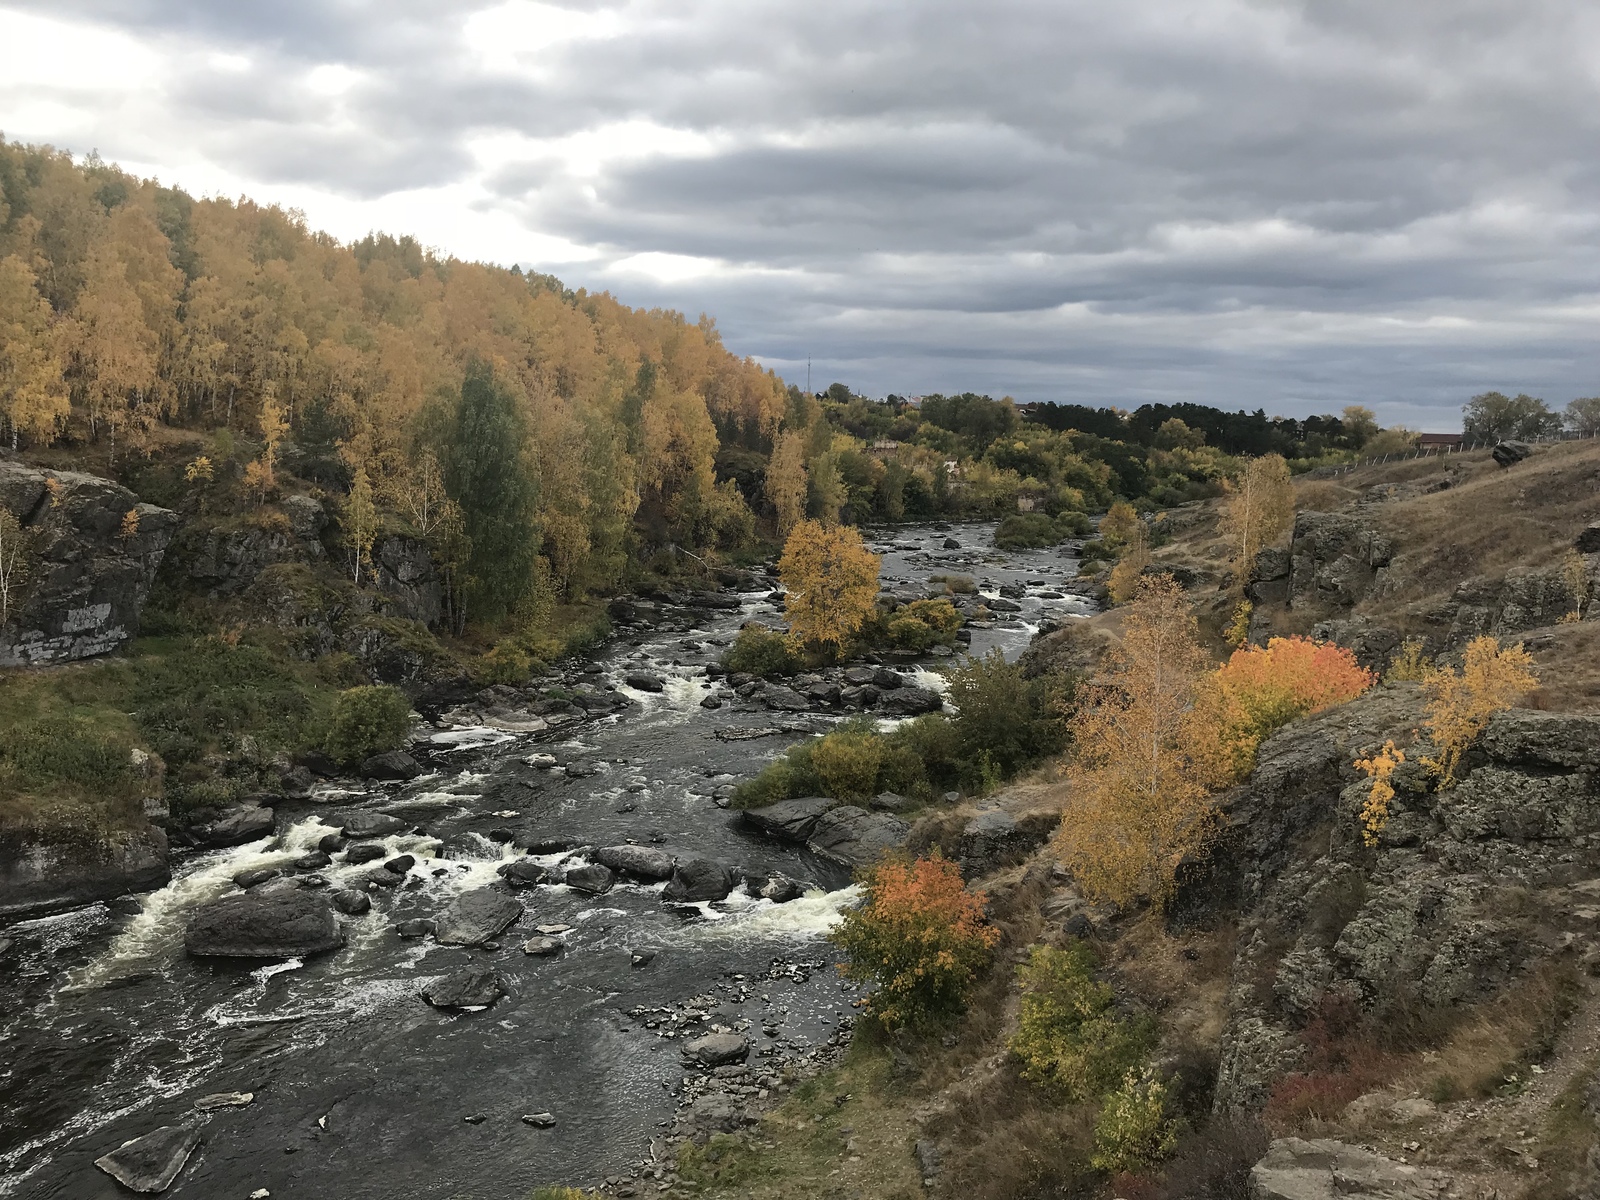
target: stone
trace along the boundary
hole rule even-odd
[[[1527,443],[1516,440],[1506,440],[1498,443],[1491,449],[1491,456],[1500,467],[1507,468],[1528,458],[1532,453],[1532,449]]]
[[[336,910],[346,915],[357,916],[367,913],[371,908],[370,896],[362,892],[346,889],[342,889],[333,893],[331,901]]]
[[[679,859],[661,898],[664,902],[675,903],[714,901],[726,899],[738,880],[733,870],[724,864],[706,857],[692,856]]]
[[[977,814],[964,826],[958,846],[958,856],[964,875],[971,877],[981,876],[1018,861],[1042,845],[1046,838],[1045,831],[1024,829],[1010,813],[1000,809],[988,809]]]
[[[412,756],[402,751],[393,750],[368,757],[360,764],[359,772],[363,778],[375,780],[406,781],[416,778],[422,773],[422,768]]]
[[[1252,1168],[1250,1182],[1253,1200],[1432,1200],[1443,1193],[1450,1179],[1438,1172],[1403,1164],[1358,1147],[1330,1139],[1274,1139],[1264,1157]]]
[[[490,1006],[506,991],[498,973],[491,968],[479,965],[473,965],[458,970],[426,986],[421,993],[428,1004],[440,1009],[462,1009]]]
[[[1260,604],[1286,599],[1291,607],[1335,605],[1348,608],[1362,600],[1375,585],[1379,572],[1389,566],[1394,552],[1392,541],[1361,517],[1344,512],[1326,513],[1306,510],[1297,513],[1289,547],[1290,567],[1287,583],[1251,584],[1250,598]]]
[[[809,886],[780,873],[775,872],[768,875],[756,890],[758,895],[775,903],[786,903],[803,897]]]
[[[329,834],[318,840],[317,849],[321,852],[330,856],[345,850],[345,842],[343,837],[337,834]]]
[[[699,1096],[679,1114],[675,1127],[679,1133],[688,1135],[722,1133],[731,1133],[754,1121],[745,1108],[724,1093],[712,1092]]]
[[[926,688],[907,686],[890,691],[881,696],[877,707],[879,711],[891,716],[915,716],[940,711],[943,707],[943,699],[937,692]]]
[[[549,870],[540,864],[531,860],[520,860],[502,865],[496,871],[511,887],[528,887],[547,882],[551,876]]]
[[[559,953],[565,944],[555,937],[543,936],[528,940],[521,944],[521,950],[525,955],[534,956],[549,956]]]
[[[434,921],[435,940],[443,945],[474,946],[493,939],[521,917],[523,910],[518,900],[492,888],[484,887],[460,894]]]
[[[1581,713],[1556,713],[1523,709],[1512,709],[1494,714],[1482,736],[1482,747],[1491,760],[1498,763],[1557,770],[1600,769],[1600,716]]]
[[[830,810],[838,806],[838,801],[824,797],[804,797],[779,801],[764,807],[743,810],[742,823],[767,835],[791,842],[805,842],[811,835],[821,817]]]
[[[1586,554],[1600,553],[1600,520],[1589,524],[1578,534],[1574,542],[1574,547],[1579,553]]]
[[[798,712],[810,711],[811,701],[791,688],[780,685],[768,685],[759,694],[760,700],[766,707],[777,711]]]
[[[331,864],[330,856],[319,851],[314,851],[294,859],[292,865],[296,870],[309,872],[322,870]]]
[[[881,691],[892,691],[907,686],[907,680],[897,672],[886,668],[878,668],[873,671],[871,684]]]
[[[570,925],[559,923],[551,923],[547,924],[539,924],[534,927],[535,931],[544,935],[556,935],[570,931],[571,927]]]
[[[141,612],[160,565],[180,522],[177,513],[141,502],[131,491],[109,480],[75,472],[43,471],[9,461],[0,463],[0,505],[12,513],[29,536],[36,556],[25,596],[0,631],[0,667],[59,663],[112,652],[137,634]],[[131,511],[137,514],[137,530],[130,539],[121,536],[123,518]]]
[[[145,1194],[161,1193],[172,1184],[201,1140],[201,1132],[196,1128],[181,1125],[163,1127],[137,1138],[125,1142],[119,1147],[95,1160],[94,1165],[132,1191]]]
[[[384,862],[384,869],[397,874],[406,874],[415,866],[416,860],[413,855],[403,854]]]
[[[382,859],[387,852],[382,845],[374,844],[356,844],[348,847],[345,853],[346,862],[352,864],[359,864]]]
[[[1022,605],[1014,600],[1002,597],[990,598],[986,597],[983,601],[984,606],[994,612],[1013,613],[1021,611]]]
[[[865,685],[863,686],[851,686],[841,689],[840,696],[840,703],[847,707],[854,709],[863,709],[875,707],[882,693],[874,686]]]
[[[531,1114],[525,1114],[521,1117],[522,1123],[538,1128],[547,1128],[555,1126],[555,1117],[549,1111]]]
[[[650,693],[660,693],[664,691],[665,683],[660,676],[645,672],[630,672],[624,676],[624,683],[635,690]]]
[[[185,934],[185,948],[191,956],[266,958],[306,957],[340,948],[345,942],[329,902],[308,890],[267,890],[226,896],[204,905],[191,915]]]
[[[423,937],[433,932],[435,924],[433,920],[418,918],[397,921],[393,927],[397,935],[403,939],[411,939]]]
[[[630,964],[632,968],[637,969],[646,967],[652,963],[658,954],[656,950],[644,950],[630,953]]]
[[[224,847],[244,844],[271,835],[274,830],[274,814],[272,809],[256,805],[241,805],[229,809],[214,821],[191,828],[191,833],[199,844],[210,847]]]
[[[892,792],[884,792],[874,797],[870,802],[870,807],[874,810],[898,814],[917,807],[916,801]]]
[[[657,848],[626,844],[600,848],[593,857],[596,862],[616,872],[645,880],[654,881],[669,879],[673,873],[675,860],[673,856]]]
[[[581,759],[575,759],[565,764],[564,769],[566,776],[573,778],[584,778],[593,776],[597,773],[597,769],[591,762]]]
[[[396,874],[382,869],[378,869],[367,873],[361,877],[361,884],[368,888],[374,888],[386,889],[397,888],[407,881],[407,877]]]
[[[875,813],[853,806],[842,806],[826,811],[816,823],[806,843],[815,851],[853,868],[871,865],[888,852],[903,847],[911,829],[906,823],[886,813]]]
[[[234,884],[242,889],[248,889],[259,885],[281,876],[281,871],[274,868],[258,868],[239,872],[233,878]]]
[[[956,539],[952,537],[946,537],[942,543],[943,550],[957,550],[961,549],[961,543]]]
[[[388,837],[401,832],[407,828],[406,823],[400,818],[391,814],[380,812],[357,812],[344,819],[343,833],[346,838],[356,840]]]
[[[575,890],[591,894],[604,894],[615,885],[616,875],[609,867],[596,863],[569,869],[565,872],[564,883]]]
[[[730,742],[759,739],[771,736],[780,736],[786,732],[783,728],[771,726],[765,727],[723,727],[714,731],[714,735],[718,741]]]
[[[389,598],[388,615],[415,621],[430,629],[439,629],[443,618],[443,587],[428,546],[421,539],[399,535],[383,537],[375,546],[372,554],[376,587]]]
[[[745,1062],[752,1046],[748,1038],[730,1033],[712,1033],[690,1041],[683,1046],[683,1055],[703,1066],[712,1067]]]
[[[914,1153],[922,1179],[925,1188],[932,1188],[936,1183],[940,1170],[940,1157],[934,1143],[927,1139],[918,1139],[914,1146]]]
[[[249,1106],[253,1101],[253,1092],[227,1092],[210,1094],[199,1098],[195,1101],[193,1107],[200,1111],[209,1111],[222,1108],[235,1108]]]

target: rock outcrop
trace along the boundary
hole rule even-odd
[[[374,547],[373,558],[377,588],[389,598],[389,610],[392,615],[416,621],[430,629],[438,629],[443,619],[443,589],[436,568],[425,544],[418,539],[391,534]]]
[[[1356,1146],[1333,1140],[1288,1138],[1273,1141],[1266,1155],[1252,1169],[1250,1182],[1253,1200],[1432,1200],[1447,1193],[1450,1178],[1438,1172],[1401,1163]]]
[[[0,462],[0,505],[18,518],[33,562],[20,596],[0,629],[0,667],[72,661],[110,652],[137,634],[141,610],[179,521],[177,513],[141,502],[131,491],[109,480],[73,472],[46,472],[11,462]]]
[[[492,888],[480,888],[460,894],[436,919],[434,932],[437,941],[444,945],[474,946],[493,939],[521,917],[524,908],[517,900]]]
[[[126,1143],[95,1160],[95,1166],[132,1191],[144,1194],[155,1194],[166,1190],[176,1178],[201,1140],[201,1132],[193,1126],[165,1126]]]
[[[1297,512],[1288,554],[1287,601],[1291,607],[1353,606],[1366,596],[1394,556],[1394,546],[1388,537],[1361,517],[1351,513]],[[1258,570],[1272,570],[1270,563],[1258,563]],[[1271,599],[1269,593],[1261,592],[1262,599]]]
[[[190,955],[203,957],[298,958],[334,950],[344,945],[344,938],[328,899],[317,891],[298,888],[282,888],[278,890],[257,890],[223,897],[199,908],[191,917],[185,934],[185,948]]]
[[[168,840],[160,828],[145,825],[108,842],[85,842],[11,834],[0,835],[0,918],[41,915],[165,886],[170,879]]]

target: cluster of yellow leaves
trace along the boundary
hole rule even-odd
[[[806,643],[839,647],[872,615],[877,597],[880,559],[866,548],[857,529],[847,526],[826,526],[817,521],[804,521],[795,526],[787,539],[779,564],[780,579],[786,592],[785,611],[795,637]]]
[[[1127,532],[1121,557],[1108,578],[1107,585],[1109,595],[1114,604],[1128,603],[1138,592],[1139,582],[1152,559],[1144,523],[1135,518]]]
[[[1389,739],[1378,753],[1369,758],[1357,760],[1353,765],[1365,773],[1371,781],[1368,793],[1360,815],[1363,841],[1369,848],[1378,845],[1378,838],[1388,821],[1389,805],[1396,793],[1390,779],[1398,766],[1405,762],[1404,752],[1396,748],[1393,741]]]
[[[1560,619],[1562,623],[1575,623],[1582,620],[1585,606],[1588,600],[1590,584],[1587,564],[1583,556],[1575,550],[1568,550],[1564,557],[1561,569],[1561,577],[1573,604],[1572,609]]]
[[[140,516],[136,508],[127,510],[120,521],[118,537],[124,541],[130,541],[137,537],[140,524]]]
[[[984,921],[985,894],[967,891],[957,866],[938,856],[913,861],[887,860],[864,874],[865,901],[847,914],[830,936],[849,956],[841,969],[848,977],[878,985],[868,1001],[869,1011],[888,1029],[942,1019],[959,1011],[979,969],[984,965],[1000,934]]]
[[[1447,668],[1430,671],[1422,683],[1429,698],[1424,726],[1436,752],[1422,760],[1443,790],[1452,786],[1464,752],[1486,727],[1491,716],[1507,708],[1537,685],[1530,654],[1519,644],[1503,648],[1496,637],[1485,635],[1474,639],[1466,649],[1460,673]]]
[[[1425,644],[1422,638],[1409,638],[1404,641],[1401,647],[1392,657],[1383,677],[1385,683],[1408,682],[1421,682],[1432,669],[1424,653]]]
[[[1198,752],[1205,732],[1194,708],[1197,683],[1209,664],[1181,588],[1169,575],[1143,578],[1126,617],[1123,641],[1107,653],[1100,673],[1086,689],[1070,722],[1076,752],[1067,769],[1070,800],[1054,843],[1057,851],[1086,893],[1126,905],[1145,895],[1159,905],[1171,896],[1179,860],[1206,844],[1216,820],[1206,766]]]
[[[1293,488],[1287,463],[1279,454],[1268,454],[1248,461],[1236,478],[1224,481],[1225,498],[1221,512],[1222,531],[1234,557],[1234,585],[1242,591],[1258,552],[1287,531],[1293,523],[1295,507]]]
[[[1226,643],[1236,648],[1243,646],[1249,637],[1249,628],[1254,605],[1247,599],[1241,599],[1235,608],[1234,613],[1224,634]]]

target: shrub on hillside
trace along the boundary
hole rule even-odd
[[[1427,672],[1422,685],[1429,699],[1424,727],[1437,752],[1423,760],[1429,771],[1440,779],[1440,789],[1451,787],[1465,749],[1484,731],[1491,716],[1509,707],[1537,684],[1531,657],[1520,644],[1502,649],[1497,638],[1485,635],[1473,640],[1466,649],[1460,673],[1447,668]]]
[[[1236,650],[1226,663],[1199,682],[1197,705],[1204,718],[1200,727],[1213,737],[1219,785],[1245,776],[1254,766],[1257,747],[1267,736],[1292,721],[1355,698],[1372,685],[1374,674],[1360,667],[1349,649],[1300,637],[1272,638],[1266,647],[1248,645]]]
[[[812,749],[811,760],[821,781],[825,795],[848,801],[864,800],[877,793],[879,771],[882,763],[885,739],[869,731],[856,732],[833,732],[821,739]]]
[[[957,865],[937,856],[925,859],[885,861],[862,876],[866,899],[858,908],[848,911],[829,937],[849,956],[840,969],[851,979],[876,985],[866,1003],[867,1010],[885,1029],[925,1027],[958,1016],[979,973],[986,965],[1000,933],[984,922],[985,895],[966,891]]]
[[[474,681],[484,685],[503,684],[514,685],[527,683],[533,668],[533,658],[511,638],[500,640],[492,649],[472,661],[470,673]]]
[[[325,742],[326,751],[341,763],[357,763],[368,756],[397,748],[404,740],[409,729],[410,705],[404,694],[391,686],[357,686],[340,693],[334,705]]]
[[[791,638],[783,634],[752,624],[741,629],[733,645],[722,655],[721,664],[730,673],[745,673],[763,678],[796,674],[803,665],[798,649]]]
[[[1094,1101],[1115,1087],[1120,1079],[1142,1063],[1154,1043],[1154,1023],[1147,1018],[1128,1018],[1117,1014],[1112,988],[1094,978],[1095,958],[1085,943],[1076,941],[1064,950],[1038,945],[1018,971],[1022,991],[1018,1030],[1008,1045],[1023,1063],[1023,1076],[1063,1100],[1080,1103]]]
[[[1166,1087],[1147,1066],[1141,1071],[1128,1071],[1120,1087],[1106,1099],[1095,1125],[1095,1151],[1091,1163],[1098,1169],[1114,1173],[1136,1171],[1158,1162],[1170,1152],[1176,1140],[1175,1125],[1166,1115]]]
[[[968,656],[948,673],[950,699],[958,711],[953,723],[960,757],[971,760],[986,752],[1005,777],[1041,758],[1059,752],[1066,740],[1063,716],[1076,681],[1055,675],[1026,679],[1019,664],[1008,663],[1000,650],[994,649],[984,656]]]

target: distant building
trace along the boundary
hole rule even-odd
[[[1421,433],[1418,440],[1418,448],[1424,450],[1458,450],[1464,442],[1464,434],[1458,433]]]
[[[888,439],[874,441],[869,448],[869,453],[877,457],[891,457],[897,452],[901,445],[899,441]]]

